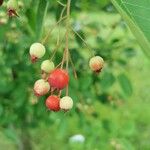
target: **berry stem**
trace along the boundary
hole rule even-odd
[[[45,44],[47,41],[52,32],[55,28],[57,25],[60,25],[58,24],[67,18],[67,16],[65,16],[61,18],[53,25],[53,28],[51,28],[46,36],[42,41],[42,44]]]
[[[60,40],[60,22],[62,21],[58,21],[57,23],[58,27],[58,35],[56,45],[56,47],[54,48],[52,56],[50,57],[50,61],[53,59],[57,51],[57,50],[61,45],[65,36],[65,34],[63,37],[61,41]],[[66,9],[66,5],[62,5],[62,3],[58,1],[56,1],[64,7],[61,12],[59,20],[62,20],[63,19],[63,15]],[[64,17],[67,18],[67,17],[68,16]]]
[[[66,91],[66,96],[68,96],[69,92],[68,86],[67,84]]]
[[[61,62],[54,68],[56,69],[63,63]]]
[[[61,68],[63,68],[64,63],[66,60],[66,70],[68,70],[69,56],[69,36],[70,22],[70,8],[71,0],[68,0],[67,3],[67,10],[66,14],[67,12],[66,18],[67,16],[66,21],[66,34],[65,35],[66,43],[63,56],[62,61]]]
[[[70,22],[70,6],[71,0],[68,0],[67,5],[67,14],[66,27],[67,31],[66,32],[66,49],[65,47],[66,55],[66,68],[68,71],[69,54],[69,45],[68,47],[69,43],[69,36]]]
[[[61,97],[62,90],[61,89],[58,93],[58,97]]]
[[[60,17],[60,19],[63,18],[63,15],[66,9],[66,7],[65,5],[61,12]]]
[[[58,46],[60,42],[60,24],[58,24],[58,34],[56,44],[56,46]]]
[[[74,33],[75,34],[82,40],[84,44],[90,51],[93,56],[95,56],[95,55],[92,49],[86,42],[80,34],[72,28],[71,28]]]
[[[65,7],[67,5],[62,3],[63,2],[57,1],[61,6]]]
[[[50,57],[50,61],[53,59],[58,49],[61,45],[64,39],[65,35],[63,37],[60,42],[60,38],[59,35],[58,35],[56,47],[54,48],[52,56]]]
[[[64,49],[64,51],[63,56],[61,64],[61,68],[62,70],[64,64],[66,53]]]
[[[65,50],[66,60],[66,70],[68,70],[69,56],[69,37],[70,23],[70,8],[71,0],[68,0],[67,3],[67,14],[66,27],[67,31],[66,32],[66,46]],[[67,97],[69,92],[68,91],[68,86],[67,84],[66,91],[66,95]]]
[[[79,78],[77,76],[77,75],[75,67],[72,59],[70,54],[69,52],[69,57],[70,61],[73,71],[75,79]]]
[[[64,7],[61,12],[59,20],[55,23],[57,24],[54,24],[53,28],[49,30],[48,34],[47,34],[42,43],[44,44],[44,42],[45,44],[51,34],[53,30],[54,30],[57,25],[59,26],[60,25],[60,21],[61,22],[68,17],[66,16],[63,17],[64,11],[65,13],[66,6],[62,6]],[[59,0],[58,3],[60,4]],[[61,2],[61,4],[62,4],[62,3]]]

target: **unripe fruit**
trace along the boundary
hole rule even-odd
[[[90,67],[92,71],[99,72],[100,72],[104,65],[104,61],[102,57],[98,56],[95,56],[91,58],[89,62],[89,67]]]
[[[54,63],[52,61],[48,60],[44,60],[41,65],[41,70],[46,73],[49,73],[53,71],[55,67]]]
[[[45,52],[46,51],[44,46],[40,43],[33,43],[30,47],[30,53],[29,51],[31,58],[32,62],[34,62],[38,59],[44,56]]]
[[[68,85],[69,81],[69,76],[66,70],[60,69],[56,69],[53,71],[52,72],[49,76],[48,81],[51,87],[55,88],[60,90],[64,88]]]
[[[40,79],[36,81],[34,85],[34,92],[36,96],[42,96],[48,93],[50,89],[50,87],[49,83],[42,79]]]
[[[55,95],[53,95],[49,96],[46,100],[46,107],[51,110],[54,111],[59,111],[60,109],[60,101],[59,97]]]
[[[60,108],[64,110],[70,110],[73,106],[73,101],[71,97],[67,96],[66,96],[60,99]]]
[[[14,16],[18,16],[17,12],[16,11],[18,7],[18,4],[16,0],[10,0],[7,2],[7,6],[8,14],[10,17]]]

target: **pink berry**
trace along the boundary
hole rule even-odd
[[[102,57],[98,56],[95,56],[91,58],[89,62],[89,67],[90,67],[92,71],[99,72],[100,72],[104,65],[104,61]]]
[[[34,92],[36,96],[42,96],[48,93],[50,89],[50,87],[49,83],[42,79],[40,79],[36,81],[34,85]]]

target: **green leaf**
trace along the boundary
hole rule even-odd
[[[108,88],[112,86],[115,81],[115,79],[114,75],[110,72],[105,72],[102,77],[101,80],[101,87],[105,90],[109,89]]]
[[[4,110],[3,109],[2,105],[0,105],[0,116],[1,116]]]
[[[121,74],[118,76],[118,80],[121,87],[123,91],[126,96],[131,96],[133,91],[132,88],[132,86],[130,80],[128,78],[125,74]]]
[[[119,139],[118,143],[119,141],[120,144],[123,150],[135,150],[133,146],[128,139],[122,138],[123,139]]]
[[[80,87],[81,90],[86,90],[91,86],[92,82],[92,78],[89,76],[84,76],[79,79]]]
[[[150,1],[144,0],[111,0],[113,4],[125,20],[127,23],[132,32],[135,36],[138,42],[141,46],[143,50],[148,57],[150,57],[150,18],[149,20],[150,13],[149,4],[150,6]]]
[[[35,34],[36,30],[36,13],[38,1],[34,1],[34,0],[30,3],[30,6],[33,6],[31,7],[29,7],[26,12],[26,17],[27,15],[28,23],[31,30],[32,28],[32,30]]]
[[[17,136],[15,131],[13,130],[15,129],[8,128],[4,130],[4,133],[6,136],[7,137],[13,141],[17,143],[19,140]]]
[[[39,3],[37,11],[37,15],[36,26],[36,30],[37,38],[39,39],[42,33],[44,19],[46,15],[49,3],[47,0],[40,0]]]
[[[128,120],[125,124],[124,122],[124,124],[121,128],[123,129],[122,132],[123,135],[128,136],[132,136],[135,132],[135,125],[133,121]]]

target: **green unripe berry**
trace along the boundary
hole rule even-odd
[[[67,96],[66,96],[60,99],[60,108],[64,110],[70,110],[73,106],[73,101],[71,97]]]
[[[53,71],[55,67],[54,63],[52,61],[48,60],[44,60],[41,65],[41,70],[45,72],[45,73],[49,73]]]
[[[34,62],[38,59],[44,56],[44,55],[46,51],[44,45],[43,45],[40,43],[33,43],[30,48],[30,51],[29,51],[31,58],[32,62]]]

